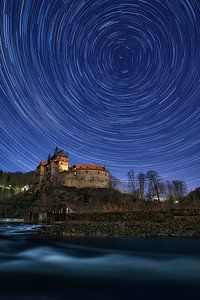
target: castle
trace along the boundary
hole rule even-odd
[[[109,173],[106,168],[95,164],[77,164],[70,167],[68,155],[62,150],[57,147],[56,146],[53,156],[49,155],[48,161],[42,161],[37,168],[36,173],[35,192],[38,192],[49,186],[54,186],[59,185],[68,187],[83,188],[109,188],[110,181],[110,177]]]

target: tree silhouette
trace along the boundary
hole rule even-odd
[[[137,176],[139,189],[140,199],[143,200],[144,200],[145,196],[145,185],[146,175],[143,173],[139,173]]]
[[[153,170],[149,170],[147,173],[147,177],[149,180],[149,193],[150,197],[154,197],[153,198],[156,196],[158,202],[160,202],[160,195],[159,188],[159,184],[161,180],[160,177],[157,172]]]

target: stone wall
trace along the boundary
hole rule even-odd
[[[78,170],[75,172],[67,172],[61,173],[59,174],[59,178],[61,185],[63,185],[69,187],[83,188],[87,187],[92,188],[108,188],[109,186],[109,173],[105,171],[93,170]]]
[[[76,174],[72,172],[66,172],[62,173],[59,173],[59,176],[58,176],[60,184],[63,186],[70,187],[76,187],[77,183],[76,176]]]
[[[109,176],[108,172],[99,170],[77,170],[77,175],[76,173],[77,181],[77,188],[91,187],[92,188],[108,188],[109,186]]]

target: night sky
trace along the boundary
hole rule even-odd
[[[7,171],[26,171],[33,170],[40,160],[45,160],[57,144],[68,152],[71,163],[95,163],[106,166],[116,177],[126,180],[128,170],[132,169],[136,172],[154,169],[165,179],[181,179],[187,181],[190,188],[200,185],[200,0],[194,0],[85,0],[0,0],[0,167]]]

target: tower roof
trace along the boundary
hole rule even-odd
[[[63,157],[68,158],[68,155],[64,150],[60,149],[57,145],[54,151],[54,153],[52,157],[50,155],[48,160],[54,159],[55,158],[59,156]]]

